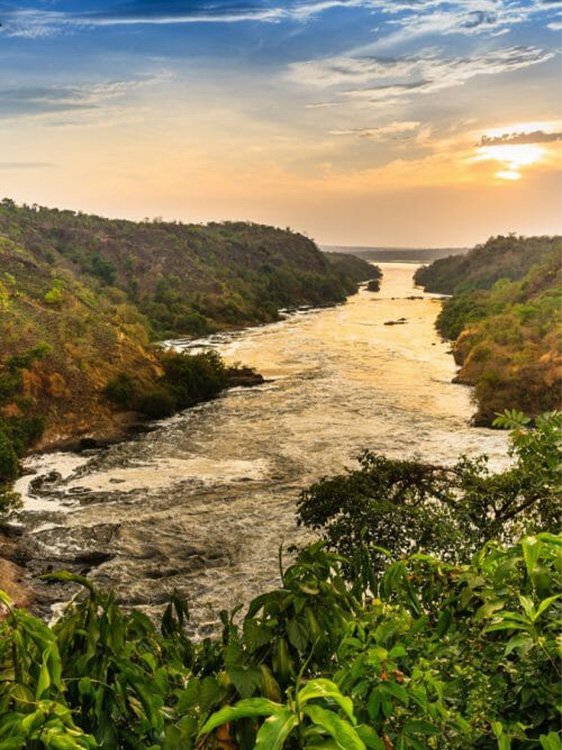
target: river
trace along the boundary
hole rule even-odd
[[[414,264],[382,263],[384,276],[380,294],[362,290],[341,306],[295,314],[280,323],[215,336],[203,342],[174,342],[175,347],[214,346],[230,362],[239,361],[256,368],[269,380],[260,387],[232,389],[219,398],[161,422],[154,431],[90,455],[54,454],[32,458],[27,467],[38,474],[24,477],[17,483],[26,503],[19,519],[31,532],[34,557],[40,568],[86,570],[97,583],[114,587],[123,602],[156,613],[175,588],[188,597],[197,631],[202,635],[215,629],[218,611],[245,601],[278,582],[278,547],[306,540],[306,533],[295,525],[295,502],[301,489],[319,478],[355,466],[356,457],[364,447],[394,457],[415,457],[450,464],[461,454],[488,454],[496,467],[506,463],[506,434],[468,426],[474,409],[469,388],[451,383],[456,370],[448,345],[440,340],[433,326],[441,302],[413,286]]]

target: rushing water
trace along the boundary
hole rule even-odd
[[[279,323],[215,337],[202,343],[216,347],[229,362],[240,361],[259,370],[270,382],[251,389],[233,389],[217,399],[162,422],[154,432],[87,457],[57,454],[37,458],[29,462],[38,475],[21,479],[18,487],[26,497],[22,520],[32,532],[35,558],[54,568],[89,569],[94,580],[114,587],[123,601],[151,611],[163,603],[174,588],[189,597],[200,633],[212,630],[219,609],[237,604],[278,583],[278,546],[304,540],[306,534],[295,526],[295,501],[301,489],[321,477],[355,465],[355,458],[364,447],[396,457],[419,457],[436,462],[452,463],[458,455],[487,453],[498,466],[506,461],[505,434],[468,426],[473,409],[470,389],[450,382],[456,372],[452,356],[433,328],[440,302],[412,286],[413,265],[381,264],[385,275],[380,294],[361,291],[342,306],[296,314]]]

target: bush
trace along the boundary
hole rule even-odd
[[[112,378],[102,390],[104,396],[119,408],[136,410],[151,418],[159,419],[169,416],[178,410],[186,408],[215,397],[227,384],[226,368],[219,354],[215,352],[209,352],[193,355],[171,351],[159,353],[159,358],[164,374],[156,380],[152,387],[141,386],[131,374],[123,372]]]
[[[13,443],[4,430],[0,429],[0,484],[5,484],[16,479],[19,473],[19,461]]]
[[[28,448],[39,440],[44,430],[45,418],[39,415],[34,415],[30,416],[16,417],[4,421],[4,429],[6,434],[12,442],[13,449],[18,456],[22,456]]]
[[[349,557],[353,564],[346,569],[352,580],[356,566],[363,566],[362,555],[367,554],[371,565],[381,567],[386,563],[386,550],[393,556],[419,552],[435,554],[448,561],[467,562],[476,549],[491,538],[507,541],[521,535],[543,531],[557,532],[560,523],[559,482],[562,412],[549,413],[537,418],[534,430],[525,425],[523,415],[510,411],[497,421],[497,426],[514,428],[511,435],[511,453],[516,463],[501,473],[490,473],[485,457],[475,460],[463,457],[451,468],[433,466],[412,461],[394,460],[367,452],[361,455],[359,469],[339,476],[325,478],[303,491],[298,501],[298,523],[320,530],[331,548]]]
[[[213,350],[193,355],[171,351],[165,351],[160,356],[160,362],[164,369],[164,375],[160,382],[163,387],[168,388],[175,398],[178,408],[182,409],[212,398],[219,394],[226,385],[227,380],[225,366],[219,354]]]
[[[117,407],[125,409],[130,409],[134,408],[137,397],[137,384],[135,380],[129,373],[121,372],[109,380],[105,387],[102,390],[102,394]]]
[[[185,631],[189,615],[186,603],[174,594],[158,629],[143,613],[121,611],[113,595],[98,591],[86,579],[66,573],[47,576],[52,580],[83,585],[87,596],[76,597],[52,627],[22,610],[10,610],[8,618],[0,621],[0,743],[8,750],[96,750],[158,750],[235,748],[239,750],[311,750],[322,747],[343,750],[467,750],[534,750],[558,749],[560,666],[557,647],[561,615],[559,559],[562,537],[543,533],[507,547],[490,542],[467,565],[453,566],[423,554],[388,562],[370,589],[351,595],[341,579],[341,559],[316,544],[304,551],[290,568],[282,572],[282,586],[253,599],[240,626],[224,612],[222,639],[191,641]],[[10,599],[0,591],[0,601],[10,606]]]
[[[171,416],[177,409],[177,403],[172,392],[166,388],[160,387],[155,388],[144,392],[140,394],[136,402],[136,409],[143,414],[152,419],[159,419]]]

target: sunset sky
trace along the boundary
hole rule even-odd
[[[561,154],[562,150],[561,67],[562,2],[558,0],[289,0],[120,2],[56,1],[11,3],[0,0],[0,198],[129,218],[157,217],[194,221],[242,219],[293,227],[324,244],[419,246],[468,246],[499,233],[543,234],[562,231]]]

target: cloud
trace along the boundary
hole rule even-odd
[[[247,22],[272,23],[288,20],[304,22],[334,8],[349,9],[371,7],[375,4],[370,0],[294,0],[290,2],[269,2],[265,0],[254,2],[238,2],[234,0],[185,0],[158,2],[138,1],[118,4],[106,10],[84,10],[80,12],[64,12],[34,9],[17,9],[3,13],[3,32],[9,36],[32,38],[46,37],[72,30],[101,27],[150,25],[174,25],[210,23],[227,24]]]
[[[507,133],[497,136],[482,135],[479,147],[508,145],[519,144],[534,144],[555,142],[562,141],[562,132],[546,132],[541,130],[537,130],[532,132],[525,132]]]
[[[415,59],[399,59],[368,56],[366,57],[338,57],[293,63],[289,65],[288,72],[289,77],[292,81],[306,85],[323,87],[344,84],[368,82],[377,79],[406,76],[412,73],[419,64]]]
[[[421,124],[419,121],[396,121],[383,126],[375,127],[334,130],[330,131],[330,135],[343,136],[355,136],[361,138],[368,138],[376,141],[397,140],[412,137],[418,130]]]
[[[426,35],[504,33],[514,24],[519,24],[536,13],[548,13],[560,7],[560,0],[513,0],[376,0],[247,0],[166,0],[156,3],[151,0],[135,0],[123,3],[115,3],[102,11],[92,0],[83,3],[81,12],[66,12],[42,9],[20,8],[5,11],[0,19],[3,23],[2,32],[9,36],[39,38],[67,32],[100,27],[192,24],[230,24],[247,22],[262,23],[278,23],[284,21],[304,23],[332,10],[361,10],[381,16],[387,33],[377,43],[379,48]]]
[[[0,118],[24,117],[95,110],[105,106],[110,102],[120,100],[134,91],[162,80],[167,75],[163,73],[160,75],[140,77],[128,80],[110,80],[82,86],[37,86],[7,87],[0,90]]]
[[[554,56],[554,52],[533,47],[513,46],[470,57],[442,58],[435,54],[398,58],[368,56],[359,58],[336,57],[290,64],[287,74],[292,81],[311,87],[335,88],[338,95],[375,102],[389,97],[399,98],[415,94],[425,94],[461,85],[479,75],[495,75],[514,71],[544,62]],[[370,85],[358,88],[362,84]]]

